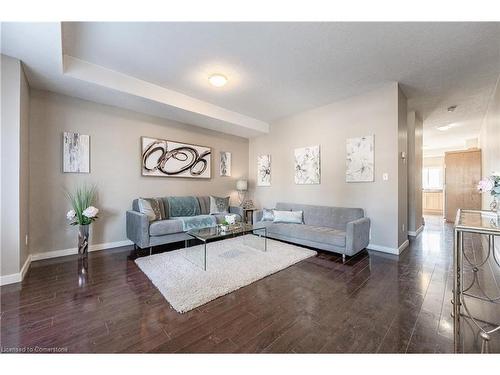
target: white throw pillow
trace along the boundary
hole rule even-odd
[[[274,210],[274,218],[273,222],[276,223],[289,223],[302,224],[303,222],[303,211],[282,211]]]

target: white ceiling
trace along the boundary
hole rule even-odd
[[[500,23],[105,23],[63,23],[62,53],[91,64],[106,68],[190,97],[243,116],[239,125],[253,128],[248,137],[265,131],[265,124],[280,118],[370,90],[390,81],[399,81],[409,100],[409,109],[416,110],[424,120],[426,149],[448,147],[455,148],[462,144],[464,139],[476,137],[500,69]],[[36,40],[37,36],[21,39],[4,34],[20,33],[26,36],[57,25],[10,24],[2,33],[2,52],[22,59],[27,67],[30,84],[35,87],[76,93],[92,100],[109,100],[108,95],[120,95],[120,90],[97,89],[94,99],[91,84],[82,95],[81,81],[94,81],[87,75],[75,75],[75,69],[55,72],[49,68],[58,57],[42,49],[55,49]],[[229,84],[220,90],[210,87],[206,78],[213,73],[224,73],[229,79]],[[438,132],[435,127],[455,122],[460,125],[447,132]],[[458,105],[456,112],[448,113],[445,109],[451,105]],[[169,115],[158,105],[155,114]],[[230,124],[234,121],[221,116],[220,120]]]

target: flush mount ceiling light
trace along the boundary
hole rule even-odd
[[[436,129],[442,131],[446,131],[459,125],[455,123],[452,123],[450,124],[438,127],[436,127]]]
[[[215,87],[222,87],[226,85],[228,81],[227,77],[221,74],[212,74],[208,79],[210,84]]]

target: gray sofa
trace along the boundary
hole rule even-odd
[[[343,254],[345,256],[352,256],[366,248],[369,242],[370,224],[370,219],[365,217],[363,209],[355,208],[332,207],[286,203],[277,203],[275,210],[288,211],[303,211],[303,224],[275,223],[271,221],[262,221],[263,210],[254,211],[254,223],[267,226],[267,237]]]
[[[136,198],[132,203],[132,209],[126,212],[126,226],[127,238],[140,248],[145,248],[192,239],[183,229],[183,222],[179,219],[175,217],[170,217],[165,220],[161,220],[150,222],[145,214],[139,213],[138,201]],[[207,196],[200,196],[195,198],[197,198],[201,215],[208,215],[210,210],[210,198]],[[229,213],[236,214],[236,220],[241,221],[243,217],[243,209],[240,207],[229,207]],[[167,197],[157,198],[163,206],[162,208],[168,217],[168,202]],[[213,215],[217,224],[221,223],[225,218],[225,214],[217,214]]]

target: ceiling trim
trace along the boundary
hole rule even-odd
[[[189,116],[196,116],[195,125],[227,133],[249,137],[269,133],[269,124],[259,120],[177,92],[95,64],[67,55],[63,55],[63,74],[70,77],[93,84],[124,94],[166,106],[178,110],[187,111]],[[178,120],[179,116],[169,115],[165,116]]]

